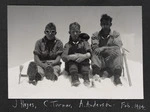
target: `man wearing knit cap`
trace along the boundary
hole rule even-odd
[[[89,44],[88,41],[85,40],[90,38],[89,37],[88,35],[84,33],[85,34],[80,35],[81,31],[80,30],[80,25],[76,22],[69,24],[69,32],[70,36],[69,38],[69,42],[66,43],[64,47],[64,50],[62,54],[62,59],[65,63],[65,69],[69,74],[71,76],[71,80],[72,86],[78,86],[80,84],[79,77],[79,72],[82,76],[84,81],[84,85],[87,86],[89,86],[90,82],[89,77],[89,72],[90,68],[89,59],[91,56],[91,49]],[[82,39],[83,36],[86,39]]]
[[[112,18],[106,14],[103,14],[100,20],[100,24],[102,28],[99,32],[94,33],[91,38],[92,50],[92,63],[93,75],[97,74],[101,76],[102,76],[104,71],[107,71],[109,73],[109,77],[114,76],[114,83],[115,85],[122,84],[121,79],[120,81],[121,72],[122,74],[123,62],[122,55],[120,49],[122,45],[122,40],[121,42],[120,34],[118,32],[114,31],[112,31],[110,27],[111,27],[112,23]]]
[[[27,73],[29,77],[29,83],[36,84],[38,80],[42,80],[43,76],[44,77],[45,75],[46,79],[54,81],[57,80],[57,79],[59,75],[61,62],[60,63],[60,58],[63,51],[63,43],[58,39],[57,39],[55,35],[57,34],[56,29],[56,27],[54,23],[50,23],[46,25],[44,33],[46,35],[43,38],[38,40],[35,45],[34,54],[34,62],[31,62],[29,65],[28,69],[28,73]]]

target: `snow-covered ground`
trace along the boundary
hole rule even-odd
[[[80,99],[143,99],[143,72],[143,67],[141,63],[135,62],[128,60],[128,65],[132,83],[132,86],[129,86],[127,78],[127,76],[125,73],[125,77],[121,77],[123,84],[122,86],[114,86],[113,82],[112,81],[113,78],[101,78],[101,82],[95,81],[94,82],[94,87],[87,87],[83,85],[83,81],[84,80],[80,79],[81,83],[79,87],[72,87],[70,82],[70,78],[66,77],[66,75],[63,75],[59,76],[58,81],[54,82],[51,81],[44,78],[43,80],[38,82],[39,83],[35,86],[33,85],[28,83],[28,78],[26,77],[22,77],[20,81],[21,81],[19,85],[18,83],[19,79],[19,66],[8,69],[8,98],[29,98],[36,99],[40,98],[49,99],[54,99],[58,98],[65,99],[73,99],[71,98]],[[27,62],[23,64],[24,68],[22,72],[22,74],[26,74],[27,68],[29,62]],[[62,65],[62,71],[64,67],[64,62]]]

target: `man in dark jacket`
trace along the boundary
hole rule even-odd
[[[79,72],[83,77],[85,86],[88,86],[90,83],[89,76],[89,72],[90,68],[89,59],[91,56],[91,49],[89,44],[87,40],[88,35],[87,34],[83,34],[79,36],[80,32],[81,33],[80,29],[80,25],[76,22],[72,23],[71,23],[69,27],[69,32],[70,36],[69,38],[69,42],[65,44],[63,53],[62,54],[62,59],[65,63],[65,69],[71,76],[72,87],[73,86],[78,86],[80,84],[79,77]],[[84,38],[85,36],[85,40]]]

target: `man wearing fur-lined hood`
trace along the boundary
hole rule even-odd
[[[112,18],[106,14],[103,14],[100,20],[100,23],[101,29],[99,32],[95,32],[92,36],[91,38],[92,56],[91,63],[93,71],[93,76],[97,75],[96,74],[101,76],[102,78],[104,71],[107,71],[108,73],[108,77],[114,76],[114,83],[115,85],[122,84],[120,77],[122,72],[123,64],[123,60],[120,48],[121,48],[123,44],[122,43],[120,36],[120,34],[116,31],[111,31],[112,22]]]

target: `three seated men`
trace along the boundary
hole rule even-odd
[[[92,70],[93,78],[96,74],[102,77],[104,73],[102,72],[107,71],[109,75],[109,77],[114,76],[114,83],[115,85],[122,84],[120,78],[122,71],[123,66],[123,62],[122,55],[120,49],[122,46],[122,41],[121,41],[119,33],[117,31],[113,31],[111,30],[112,22],[112,18],[106,14],[103,14],[100,20],[100,22],[101,30],[93,34],[91,38],[91,47],[88,41],[90,37],[89,36],[89,35],[85,33],[81,33],[79,23],[75,22],[71,23],[69,26],[69,40],[65,45],[63,49],[63,43],[57,38],[56,37],[57,32],[56,31],[56,27],[54,23],[50,23],[46,25],[44,33],[45,33],[45,36],[41,39],[36,42],[34,52],[34,62],[30,62],[28,69],[29,83],[35,84],[36,85],[38,80],[42,80],[44,76],[48,79],[53,81],[57,80],[60,73],[60,67],[61,63],[60,61],[61,57],[62,59],[65,63],[65,69],[71,77],[71,82],[72,86],[78,86],[80,83],[79,79],[79,75],[80,73],[84,81],[84,86],[89,86],[90,84],[89,74],[90,72],[90,59],[91,61]]]

